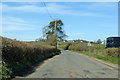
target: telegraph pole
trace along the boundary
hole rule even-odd
[[[55,19],[55,30],[54,31],[56,44],[56,50],[57,48],[57,37],[56,33],[57,23]]]

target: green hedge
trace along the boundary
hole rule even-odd
[[[92,46],[88,47],[87,44],[83,43],[73,43],[75,44],[71,44],[68,49],[69,50],[81,51],[89,53],[97,54],[103,56],[117,57],[119,57],[119,51],[117,50],[120,50],[120,48],[109,48],[105,49],[105,45],[101,44],[92,44]]]
[[[81,43],[75,43],[77,44],[73,44],[69,46],[69,50],[73,50],[82,51],[88,51],[88,46],[85,45],[87,44]]]

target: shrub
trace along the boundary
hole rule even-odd
[[[2,77],[3,79],[7,78],[11,78],[12,74],[12,73],[11,69],[7,68],[7,64],[3,62],[2,65],[2,71],[1,69]]]
[[[92,44],[92,46],[90,46],[90,53],[97,54],[103,56],[108,56],[115,57],[119,57],[119,55],[120,47],[119,49],[117,48],[109,48],[105,49],[105,45],[99,44]],[[74,50],[78,51],[89,52],[89,47],[85,45],[88,45],[84,43],[75,43],[69,46],[69,50]]]
[[[105,48],[105,45],[99,44],[92,44],[92,46],[90,48],[90,52],[94,53],[95,54],[100,54],[100,56],[103,52]]]
[[[119,57],[119,53],[118,48],[109,48],[105,49],[103,54],[106,56],[117,57]]]
[[[72,42],[68,42],[66,46],[65,45],[64,50],[68,50],[70,45],[74,44]]]
[[[88,48],[85,44],[81,43],[77,43],[76,44],[72,44],[70,47],[69,45],[69,49],[71,50],[84,51],[88,51]]]
[[[52,46],[56,46],[56,36],[54,35],[50,35],[52,36],[47,39],[47,44]]]
[[[35,63],[42,60],[55,55],[61,52],[59,51],[61,50],[58,50],[53,47],[47,45],[46,47],[46,45],[42,45],[31,43],[29,43],[21,41],[14,40],[6,38],[3,38],[2,36],[2,61],[6,62],[4,63],[7,64],[6,68],[4,67],[2,68],[7,70],[5,71],[9,71],[10,68],[12,72],[12,75],[18,75],[20,71],[24,70],[26,67],[26,69]]]

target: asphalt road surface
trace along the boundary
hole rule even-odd
[[[66,51],[62,50],[62,54],[56,56],[52,58],[47,60],[41,65],[36,68],[35,72],[32,73],[24,77],[29,78],[118,78],[118,70],[116,66],[114,65],[104,63],[93,58],[88,57],[80,54],[68,51]]]

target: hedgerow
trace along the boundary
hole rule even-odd
[[[10,75],[11,77],[15,77],[16,75],[19,75],[19,73],[25,69],[33,65],[33,64],[35,64],[36,62],[38,62],[55,55],[57,54],[60,53],[60,50],[56,49],[53,47],[47,45],[47,46],[46,45],[39,45],[39,44],[27,43],[27,42],[23,42],[23,41],[17,41],[18,40],[8,39],[8,38],[4,38],[4,37],[2,37],[2,60],[6,65],[3,67],[3,73],[6,73],[6,70],[9,71],[7,73],[9,73],[8,78]],[[3,74],[3,78],[6,78],[4,77],[4,74]],[[5,76],[7,76],[7,74],[5,74]],[[5,71],[4,69],[6,69]]]
[[[106,50],[105,45],[101,44],[93,44],[89,47],[88,48],[87,44],[83,43],[72,43],[68,48],[68,50],[72,50],[81,51],[89,53],[97,54],[103,56],[108,56],[115,57],[119,57],[119,51],[120,49],[118,48],[107,48]],[[67,46],[68,45],[64,46],[67,47]]]

